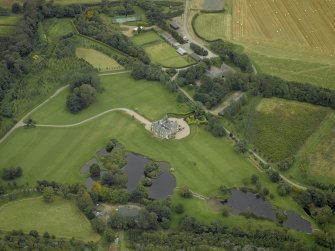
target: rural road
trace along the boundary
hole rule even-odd
[[[37,124],[34,126],[38,127],[42,127],[59,128],[68,128],[78,126],[98,118],[108,113],[116,111],[121,111],[126,112],[129,116],[133,117],[137,120],[142,124],[144,124],[146,129],[149,130],[150,130],[151,124],[151,122],[136,112],[130,109],[126,108],[113,108],[106,111],[100,113],[94,116],[77,123],[64,125],[41,124]]]

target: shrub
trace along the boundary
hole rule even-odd
[[[280,182],[277,187],[278,194],[281,196],[285,196],[289,194],[290,194],[291,190],[291,188],[288,184],[284,182]]]
[[[271,170],[268,171],[268,175],[271,181],[275,183],[279,182],[281,178],[280,177],[279,173],[271,169]]]
[[[7,180],[11,180],[21,177],[23,172],[22,173],[22,168],[18,166],[19,167],[15,167],[5,168],[3,170],[2,179]]]
[[[49,203],[53,201],[55,196],[55,193],[52,187],[45,187],[43,190],[43,198],[45,202]]]
[[[184,186],[185,187],[180,188],[179,193],[181,197],[186,198],[190,198],[192,197],[192,193],[188,187]]]
[[[184,213],[184,208],[183,204],[179,203],[175,206],[175,211],[177,214],[181,214]]]
[[[94,164],[90,166],[90,175],[92,178],[96,178],[100,177],[100,166],[96,163],[94,163]]]

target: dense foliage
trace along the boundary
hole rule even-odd
[[[271,250],[311,250],[310,246],[294,237],[284,230],[280,230],[246,229],[238,228],[240,227],[228,228],[223,222],[219,221],[208,225],[204,225],[193,218],[185,217],[181,220],[178,231],[160,232],[161,231],[151,232],[145,232],[136,230],[127,232],[130,247],[139,250],[215,250],[218,248],[223,248],[226,250],[255,250],[259,248],[263,248]]]
[[[208,55],[208,51],[205,49],[194,43],[190,43],[190,48],[197,54],[202,56],[206,56]]]
[[[4,235],[0,240],[0,250],[47,250],[51,251],[66,250],[85,250],[89,251],[92,250],[96,250],[96,246],[93,242],[87,243],[78,240],[70,239],[72,240],[57,239],[53,236],[50,236],[47,231],[41,236],[37,231],[33,230],[29,234],[25,234],[21,231],[13,231],[9,233]]]

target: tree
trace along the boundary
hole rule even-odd
[[[177,214],[181,214],[184,213],[184,208],[183,204],[179,203],[175,206],[175,211]]]
[[[281,224],[285,221],[287,220],[287,215],[283,210],[279,209],[276,211],[276,217],[279,223]]]
[[[291,188],[288,184],[284,182],[280,182],[277,187],[278,194],[281,196],[285,196],[289,194],[291,192]]]
[[[91,222],[92,227],[97,233],[101,234],[105,231],[106,227],[106,225],[102,219],[96,218],[94,219],[92,219]]]
[[[331,221],[333,214],[332,209],[328,206],[323,206],[325,207],[321,208],[316,217],[316,222],[317,220],[318,224],[323,225],[329,223]]]
[[[294,158],[292,157],[288,157],[290,158],[287,158],[283,160],[278,163],[278,168],[282,171],[286,171],[291,168],[294,162]]]
[[[244,140],[242,140],[240,141],[234,145],[234,150],[239,153],[244,154],[248,151],[248,145],[246,141]]]
[[[76,198],[76,202],[79,209],[89,218],[93,218],[94,214],[93,216],[94,205],[92,200],[89,194],[86,190],[85,188],[81,187],[78,192]]]
[[[102,176],[101,181],[103,185],[111,186],[115,185],[116,181],[115,176],[111,171],[107,171],[102,174]]]
[[[20,13],[22,9],[21,5],[18,3],[13,3],[12,6],[12,12],[15,13]]]
[[[93,178],[99,178],[100,176],[100,166],[96,163],[94,163],[94,164],[90,166],[90,176]]]
[[[158,162],[152,161],[151,161],[147,163],[144,168],[144,175],[147,177],[152,178],[156,177],[160,174],[160,170]]]
[[[103,239],[105,242],[106,243],[110,243],[114,242],[116,237],[116,233],[111,229],[107,229],[104,233],[103,235]]]
[[[43,190],[43,198],[45,202],[49,203],[53,201],[54,201],[55,195],[55,193],[52,187],[45,187]]]
[[[251,178],[251,182],[252,184],[256,184],[259,183],[259,176],[255,175],[252,175]]]
[[[275,183],[279,182],[281,179],[279,173],[271,169],[268,171],[268,175],[271,181]]]

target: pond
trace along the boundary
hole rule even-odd
[[[244,211],[248,209],[256,216],[272,220],[272,221],[276,221],[276,212],[274,208],[267,202],[261,198],[257,198],[256,194],[249,191],[243,192],[237,189],[231,189],[231,195],[225,203],[232,208],[234,213],[239,214]],[[287,213],[288,218],[282,225],[286,227],[310,233],[312,231],[310,222],[309,222],[293,212],[289,211]]]
[[[157,178],[152,179],[152,184],[149,188],[149,197],[155,199],[164,199],[171,195],[176,185],[176,181],[174,176],[170,172],[170,167],[168,163],[164,162],[159,162],[159,165],[161,173]],[[124,171],[127,173],[128,177],[127,187],[128,191],[133,191],[136,187],[143,176],[144,178],[144,170],[145,164],[151,160],[146,157],[132,153],[127,153],[127,163],[124,168]]]

